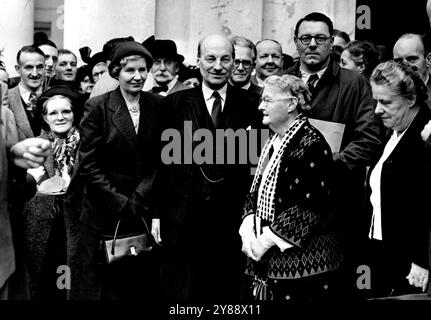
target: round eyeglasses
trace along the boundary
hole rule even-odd
[[[236,68],[238,68],[241,63],[244,69],[248,69],[252,67],[253,63],[251,61],[247,60],[245,60],[235,59],[233,62],[233,66]]]
[[[314,37],[316,44],[321,45],[325,44],[327,40],[331,38],[332,37],[327,37],[323,35],[319,35],[313,36],[309,35],[305,35],[295,39],[298,39],[303,45],[307,45],[310,44],[311,41]]]

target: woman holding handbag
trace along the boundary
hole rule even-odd
[[[263,114],[263,124],[269,126],[274,133],[267,141],[262,151],[255,177],[244,207],[243,221],[239,231],[242,238],[242,251],[249,257],[246,273],[255,277],[254,298],[258,300],[275,300],[279,302],[294,301],[313,301],[327,299],[333,291],[335,273],[342,260],[336,235],[331,229],[330,220],[333,208],[331,200],[332,188],[331,182],[332,160],[331,150],[322,134],[310,124],[304,114],[310,109],[310,95],[302,79],[292,76],[283,76],[270,76],[265,80],[261,103],[259,107]]]
[[[141,300],[155,296],[151,291],[152,283],[156,281],[158,271],[147,252],[140,253],[142,243],[137,242],[124,249],[125,243],[122,239],[131,237],[132,242],[144,238],[151,241],[147,224],[152,223],[149,216],[150,194],[152,182],[160,154],[159,145],[160,140],[158,108],[161,97],[155,94],[141,92],[153,61],[152,56],[142,45],[136,42],[127,42],[117,45],[113,51],[109,71],[112,77],[119,80],[119,88],[88,100],[81,124],[81,146],[79,151],[80,161],[77,178],[71,184],[75,194],[67,200],[73,210],[80,232],[80,236],[76,252],[72,260],[72,299]],[[112,245],[115,233],[115,249],[107,244],[107,240]],[[108,252],[118,257],[114,263]],[[148,251],[150,243],[143,244]]]

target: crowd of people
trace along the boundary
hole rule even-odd
[[[84,65],[78,67],[77,55],[40,35],[17,52],[16,77],[10,79],[3,62],[0,67],[1,88],[0,179],[0,298],[22,300],[126,300],[199,302],[273,300],[280,302],[293,302],[390,297],[429,291],[431,213],[426,186],[431,177],[431,48],[425,35],[405,34],[393,45],[393,60],[384,60],[379,47],[368,41],[351,40],[345,32],[334,29],[331,19],[316,11],[300,19],[293,30],[298,59],[286,54],[276,39],[263,39],[255,43],[242,36],[207,35],[198,44],[196,66],[186,66],[173,40],[150,37],[140,44],[131,37],[107,40],[101,52],[93,54],[88,46],[79,50]],[[218,142],[202,147],[203,133],[195,140],[198,131],[216,137],[223,130],[221,145],[229,145],[229,132],[246,133],[247,149],[258,150],[258,161],[239,161],[245,145],[236,145],[221,154]],[[164,157],[167,147],[174,151],[173,140],[165,140],[168,131],[180,139],[180,162],[171,163]],[[67,267],[65,284],[60,281],[59,267]],[[330,133],[342,127],[337,146]],[[365,270],[364,283],[360,284],[358,270]]]

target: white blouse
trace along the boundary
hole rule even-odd
[[[371,203],[373,207],[373,213],[370,230],[369,231],[369,238],[371,239],[382,240],[381,210],[381,176],[383,163],[387,160],[407,130],[407,128],[404,132],[398,135],[396,130],[394,131],[391,137],[385,146],[384,151],[380,159],[373,170],[370,176],[370,185],[372,192],[370,198]]]

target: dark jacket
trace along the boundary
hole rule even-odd
[[[241,273],[241,256],[238,232],[241,220],[241,208],[252,179],[252,174],[248,158],[242,165],[236,158],[233,164],[226,164],[226,154],[233,151],[226,151],[222,164],[207,163],[199,164],[195,160],[201,145],[199,139],[192,141],[192,135],[200,129],[206,129],[204,145],[211,150],[214,157],[222,155],[216,146],[227,147],[223,129],[242,130],[260,126],[260,117],[258,111],[258,97],[245,90],[228,85],[221,123],[218,128],[223,130],[221,135],[217,133],[205,103],[201,87],[180,91],[166,97],[164,108],[168,127],[180,134],[180,142],[172,144],[180,148],[180,163],[161,166],[154,183],[154,190],[157,196],[154,208],[160,219],[160,230],[165,252],[165,259],[161,268],[164,281],[163,291],[166,297],[175,301],[192,301],[196,300],[215,301],[214,299],[237,299],[239,294],[239,285]],[[247,150],[247,141],[237,142],[236,155]],[[219,135],[220,140],[212,140]],[[189,121],[188,128],[184,121]],[[167,151],[163,148],[162,155]],[[186,162],[188,157],[190,165]]]
[[[427,186],[431,180],[430,171],[430,166],[431,153],[422,139],[420,133],[431,118],[431,112],[424,104],[389,157],[383,164],[381,176],[381,217],[383,242],[387,245],[393,264],[393,269],[387,272],[403,272],[397,275],[400,280],[408,275],[412,262],[424,268],[428,268],[428,246],[431,216],[431,211],[429,201],[429,190]],[[370,224],[372,215],[372,206],[369,202],[368,220]],[[372,189],[368,189],[368,201]]]
[[[309,118],[313,118],[345,124],[344,132],[341,144],[339,156],[334,157],[336,198],[339,224],[339,228],[346,238],[343,242],[346,246],[346,252],[350,252],[356,259],[357,251],[362,247],[361,241],[366,241],[367,229],[367,222],[364,218],[363,212],[365,208],[365,195],[366,167],[373,163],[382,150],[383,127],[380,120],[374,113],[375,104],[372,98],[371,89],[369,85],[363,77],[356,73],[339,67],[340,66],[331,60],[326,70],[314,88]],[[287,70],[287,74],[291,74],[300,77],[300,62],[297,62],[293,67]]]
[[[70,187],[72,196],[68,202],[74,205],[73,198],[79,193],[82,200],[81,207],[78,211],[80,221],[100,233],[112,235],[119,218],[128,216],[129,207],[133,203],[142,202],[148,181],[152,180],[159,157],[159,145],[160,137],[158,111],[159,103],[162,99],[158,95],[142,92],[139,100],[140,108],[139,134],[136,133],[124,99],[119,88],[117,89],[102,95],[89,99],[86,104],[84,116],[80,127],[81,139],[79,151],[80,162],[76,179],[72,179]],[[127,232],[127,228],[122,223],[122,228],[119,232]]]
[[[340,155],[341,159],[348,169],[362,168],[371,164],[378,154],[381,149],[382,127],[378,118],[374,113],[374,105],[370,88],[365,79],[355,72],[346,69],[340,68],[338,63],[330,62],[327,69],[318,82],[313,93],[310,118],[313,118],[346,124],[340,150]],[[299,62],[285,72],[300,77],[300,64]]]
[[[225,209],[217,223],[224,223],[222,219],[226,218],[238,225],[241,215],[237,212],[233,218],[228,213],[240,208],[250,182],[250,168],[248,163],[241,165],[234,164],[228,165],[206,165],[198,166],[193,164],[187,164],[163,166],[156,179],[157,204],[155,208],[162,219],[162,237],[166,244],[178,242],[178,237],[182,237],[186,231],[188,209],[202,183],[203,177],[199,167],[203,168],[204,172],[211,180],[224,179],[221,197],[223,201]],[[214,133],[216,129],[207,110],[201,86],[187,90],[180,91],[168,96],[164,102],[164,106],[168,128],[173,128],[179,131],[181,136],[191,140],[191,132],[184,132],[185,126],[183,121],[191,121],[193,132],[201,128],[208,129]],[[223,120],[221,129],[229,128],[234,130],[260,127],[260,117],[258,111],[258,96],[241,89],[228,85],[226,100],[222,114]],[[210,198],[218,192],[207,190]],[[200,141],[193,141],[193,149],[197,146]],[[215,149],[214,155],[218,154]],[[205,197],[208,195],[199,195]]]

